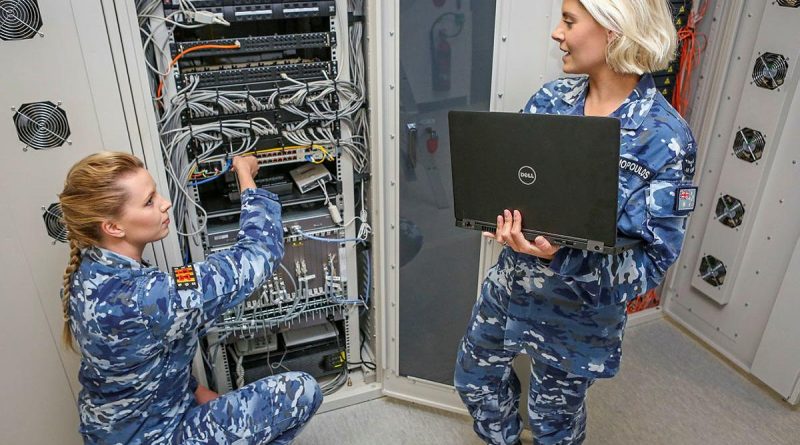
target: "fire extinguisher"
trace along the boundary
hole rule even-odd
[[[432,85],[434,91],[449,91],[451,87],[451,47],[444,30],[439,30],[436,40],[431,42],[432,60]]]

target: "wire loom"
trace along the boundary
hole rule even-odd
[[[704,19],[708,5],[708,1],[704,0],[697,10],[690,12],[686,24],[678,30],[678,34],[680,53],[680,64],[672,98],[672,105],[681,115],[685,115],[688,110],[691,97],[691,80],[695,67],[699,64],[700,54],[705,50],[706,42],[706,36],[703,34],[698,34],[696,29],[698,24]],[[701,37],[702,39],[702,45],[698,44]]]

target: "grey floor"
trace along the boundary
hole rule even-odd
[[[668,445],[800,445],[800,410],[794,409],[760,386],[752,382],[664,319],[630,328],[625,335],[623,367],[615,379],[598,381],[589,392],[589,416],[587,445],[627,444]],[[298,445],[342,444],[355,445],[449,445],[478,445],[482,444],[472,432],[469,420],[465,417],[383,398],[316,416],[294,443]],[[523,443],[530,444],[532,439],[528,435]]]

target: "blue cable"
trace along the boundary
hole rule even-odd
[[[184,263],[187,264],[189,263],[190,257],[190,251],[188,243],[188,239],[184,244],[185,248],[184,249]]]
[[[232,163],[231,160],[228,160],[222,171],[213,177],[207,178],[201,180],[195,181],[189,183],[190,186],[198,186],[210,182],[219,178],[225,174],[230,168]]]
[[[353,300],[341,299],[337,297],[334,292],[330,288],[332,287],[328,283],[326,278],[325,283],[325,292],[326,298],[332,301],[337,304],[348,305],[363,305],[366,303],[361,300]]]
[[[339,304],[347,304],[360,305],[364,307],[364,308],[368,308],[369,301],[371,296],[370,294],[371,288],[371,268],[369,252],[366,250],[362,253],[364,253],[366,260],[366,277],[367,281],[366,286],[366,292],[363,300],[343,300],[337,299],[332,293],[331,296],[333,301]],[[326,288],[326,294],[328,293]]]
[[[369,301],[371,294],[370,296],[371,286],[371,268],[369,252],[368,250],[364,250],[363,252],[366,258],[366,267],[367,283],[365,296],[364,300],[364,304],[367,308]]]
[[[357,238],[329,238],[319,237],[312,235],[308,234],[297,227],[292,230],[298,233],[305,238],[318,241],[335,243],[350,242],[363,243],[364,240]]]

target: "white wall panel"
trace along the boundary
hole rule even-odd
[[[89,154],[106,149],[143,154],[141,144],[131,144],[132,128],[123,105],[105,13],[116,13],[113,2],[86,2],[82,0],[39,0],[43,35],[31,39],[0,41],[0,60],[4,61],[0,75],[0,104],[5,112],[0,113],[0,158],[5,169],[2,179],[2,208],[6,209],[0,246],[4,254],[0,277],[4,307],[3,335],[0,344],[5,358],[2,373],[6,407],[15,407],[13,412],[3,413],[0,443],[79,443],[75,398],[80,388],[77,378],[79,357],[63,348],[60,341],[62,317],[59,293],[68,256],[67,244],[53,242],[45,230],[42,208],[56,202],[68,169],[76,161]],[[17,136],[12,107],[39,101],[60,102],[69,122],[71,144],[43,150],[26,149]],[[156,259],[150,248],[146,256]],[[117,31],[116,40],[122,39]]]
[[[785,397],[789,397],[795,382],[787,383],[790,374],[795,378],[800,367],[789,360],[762,361],[776,353],[777,330],[786,326],[786,321],[772,319],[778,315],[796,320],[800,314],[790,295],[798,291],[791,285],[789,263],[800,233],[800,209],[792,192],[800,186],[797,121],[800,117],[797,86],[800,75],[796,66],[800,53],[796,43],[800,33],[800,9],[781,7],[772,2],[747,1],[738,25],[711,29],[710,40],[735,39],[730,57],[722,84],[701,85],[699,92],[705,95],[715,88],[721,88],[719,104],[703,104],[711,118],[698,116],[696,120],[714,124],[694,129],[699,139],[707,143],[700,146],[702,171],[698,172],[700,190],[699,207],[691,219],[683,252],[672,278],[666,303],[667,313],[744,369],[751,370]],[[755,59],[767,51],[788,57],[789,69],[783,86],[774,90],[759,88],[751,83]],[[763,133],[767,141],[763,156],[757,163],[749,163],[735,157],[733,150],[736,132],[745,126]],[[726,194],[734,196],[745,204],[744,223],[735,228],[728,227],[716,220],[714,211],[719,197]],[[710,286],[699,274],[700,260],[709,253],[725,262],[727,272],[724,284],[718,287]],[[711,20],[725,17],[727,2],[718,2]],[[757,354],[761,357],[758,372],[754,364]],[[781,301],[782,311],[775,306],[776,300]],[[771,337],[764,336],[768,325]],[[781,342],[780,347],[788,348],[792,346]]]
[[[497,33],[495,40],[492,111],[516,112],[523,108],[529,99],[544,83],[563,76],[561,57],[563,53],[558,48],[558,44],[552,40],[550,36],[561,17],[561,0],[502,0],[498,2]]]

